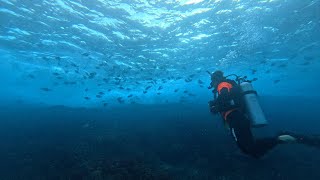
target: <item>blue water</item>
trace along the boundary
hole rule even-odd
[[[162,0],[116,0],[112,1],[98,0],[46,0],[42,1],[14,0],[0,0],[0,143],[0,179],[112,179],[216,179],[221,180],[238,179],[320,179],[318,164],[320,157],[320,150],[300,145],[284,145],[277,147],[261,159],[257,160],[246,156],[241,153],[218,117],[211,115],[206,104],[213,96],[207,88],[211,81],[206,71],[222,70],[227,74],[233,73],[259,79],[253,83],[259,95],[262,106],[270,123],[269,128],[272,133],[282,130],[289,130],[306,134],[319,134],[320,128],[318,121],[320,78],[320,0]]]

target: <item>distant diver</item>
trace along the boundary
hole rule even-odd
[[[228,126],[235,141],[242,152],[255,158],[260,158],[277,145],[287,143],[299,143],[317,147],[320,147],[320,138],[315,136],[314,137],[295,134],[287,132],[279,133],[277,136],[257,139],[254,136],[251,128],[256,127],[261,127],[267,125],[267,121],[257,99],[257,92],[252,88],[251,82],[258,79],[248,80],[246,76],[242,77],[232,74],[225,77],[222,71],[216,71],[212,73],[208,72],[211,77],[211,82],[208,90],[213,88],[214,100],[208,102],[210,110],[214,115],[220,113],[226,126]],[[232,76],[236,77],[235,80],[227,79]]]

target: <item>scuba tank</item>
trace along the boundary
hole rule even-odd
[[[258,100],[257,93],[253,88],[252,84],[249,82],[242,82],[240,85],[243,97],[242,98],[243,103],[244,105],[245,111],[249,118],[251,122],[252,127],[262,127],[267,125],[268,123],[262,110]]]
[[[244,106],[245,113],[246,113],[248,117],[251,122],[251,126],[254,127],[261,127],[265,126],[269,123],[268,122],[260,105],[258,99],[257,93],[254,89],[251,83],[252,82],[258,80],[255,78],[251,80],[247,80],[247,76],[241,77],[237,75],[233,74],[227,76],[225,77],[234,76],[236,77],[236,81],[240,86],[241,91],[242,95],[241,100]]]

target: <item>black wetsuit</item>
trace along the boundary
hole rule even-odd
[[[220,92],[214,89],[214,93],[219,93],[215,100],[210,104],[216,109],[210,111],[217,113],[221,113],[223,120],[229,125],[231,133],[238,146],[244,153],[252,156],[256,158],[263,156],[266,152],[274,147],[280,143],[276,137],[259,139],[255,139],[252,133],[250,121],[247,117],[243,111],[243,106],[241,103],[241,93],[239,85],[235,82],[231,80],[227,80],[223,81],[232,85],[232,89],[224,88],[220,89]]]

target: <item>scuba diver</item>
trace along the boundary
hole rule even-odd
[[[251,82],[258,79],[248,80],[246,76],[242,77],[232,74],[225,77],[222,71],[216,71],[212,73],[208,72],[211,76],[211,83],[208,89],[212,89],[213,87],[214,100],[208,102],[210,110],[213,114],[219,114],[221,115],[225,125],[228,126],[235,141],[242,152],[255,158],[260,158],[277,145],[287,143],[300,143],[312,146],[320,147],[320,139],[317,137],[310,137],[286,132],[280,133],[276,136],[257,139],[254,136],[252,132],[252,128],[257,127],[261,127],[267,125],[267,121],[258,102],[257,93],[252,87]],[[228,78],[232,76],[236,76],[235,81]]]

